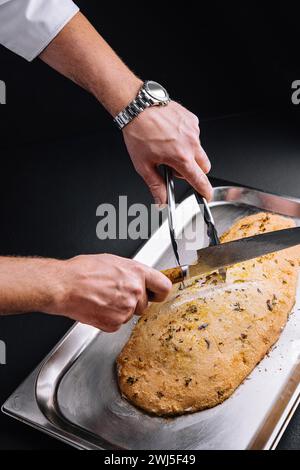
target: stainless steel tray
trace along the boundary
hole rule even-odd
[[[113,335],[109,335],[82,324],[76,324],[5,403],[2,408],[4,412],[80,449],[193,449],[274,449],[279,439],[292,416],[300,400],[300,315],[297,311],[300,307],[300,288],[294,311],[276,346],[229,399],[222,404],[212,409],[172,419],[150,417],[121,398],[118,390],[114,363],[117,356],[129,336],[135,320]],[[226,230],[237,218],[264,209],[292,216],[300,226],[300,200],[276,196],[244,188],[230,187],[219,187],[214,189],[214,197],[211,206],[219,233]],[[159,268],[168,267],[174,263],[167,227],[166,222],[135,256],[137,260]],[[190,196],[178,206],[177,215],[181,228],[188,226],[199,211],[194,196]],[[195,255],[191,252],[183,261],[190,262]]]

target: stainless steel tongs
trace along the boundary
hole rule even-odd
[[[172,171],[169,167],[165,166],[164,168],[165,174],[165,179],[167,191],[167,199],[168,221],[169,229],[171,241],[172,246],[174,255],[178,266],[180,266],[180,261],[177,242],[175,232],[175,214],[176,206],[175,193],[174,180]]]
[[[181,265],[180,260],[176,238],[175,229],[175,216],[176,202],[175,195],[174,180],[172,171],[169,167],[165,166],[165,179],[167,190],[168,218],[169,227],[171,242],[175,258],[178,265]],[[209,241],[209,246],[214,246],[220,244],[220,242],[218,234],[212,214],[208,204],[205,198],[199,195],[195,189],[194,191],[195,196],[200,207],[203,207],[203,215],[207,228],[207,234]],[[226,278],[226,268],[219,269],[219,273],[225,281]]]

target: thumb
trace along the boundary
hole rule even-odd
[[[167,195],[166,188],[164,180],[158,171],[156,167],[149,167],[144,170],[142,176],[145,182],[149,188],[151,192],[154,199],[155,204],[160,206],[167,203]]]

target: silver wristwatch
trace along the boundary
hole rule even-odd
[[[136,98],[124,109],[114,118],[114,122],[115,122],[119,129],[122,129],[128,124],[137,116],[147,108],[151,106],[166,106],[170,102],[170,98],[168,92],[159,83],[152,81],[145,81],[138,94]]]

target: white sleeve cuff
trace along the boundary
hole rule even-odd
[[[29,61],[31,61],[39,55],[80,9],[70,0],[0,0],[0,43],[12,51]]]

